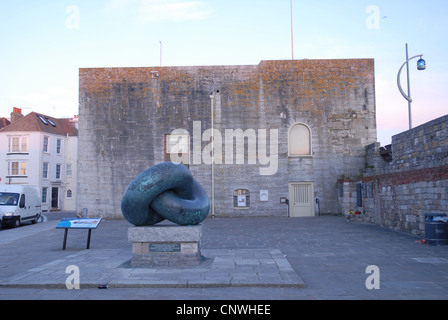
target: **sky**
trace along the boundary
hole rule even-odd
[[[33,111],[56,117],[72,117],[78,113],[79,68],[108,67],[147,67],[160,65],[160,48],[162,42],[162,65],[167,66],[237,65],[257,65],[263,60],[277,60],[292,59],[291,22],[291,0],[89,0],[0,0],[0,116],[9,117],[13,107],[21,108],[24,115]],[[415,1],[389,0],[293,0],[294,59],[327,59],[374,58],[378,141],[383,145],[391,143],[391,136],[409,129],[408,104],[397,88],[397,71],[406,60],[405,43],[409,44],[409,57],[422,54],[427,63],[427,71],[417,71],[415,59],[410,62],[410,72],[413,127],[448,114],[448,22],[446,16],[448,0]],[[400,81],[406,92],[406,69]]]

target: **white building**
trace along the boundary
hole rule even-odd
[[[11,124],[0,130],[0,184],[36,185],[41,192],[43,212],[54,210],[76,211],[77,158],[78,128],[78,118],[70,119],[59,119],[33,112],[25,116],[16,113],[21,109],[15,109],[11,117]]]

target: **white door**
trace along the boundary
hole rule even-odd
[[[299,182],[295,183],[289,183],[289,193],[290,217],[306,217],[315,216],[314,209],[314,188],[312,182]]]

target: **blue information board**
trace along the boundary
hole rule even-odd
[[[80,230],[85,229],[89,230],[88,234],[87,245],[86,249],[90,249],[91,231],[97,228],[100,223],[102,219],[100,218],[65,218],[60,221],[56,227],[56,229],[65,229],[64,239],[63,244],[63,250],[65,250],[66,246],[68,231],[70,229],[76,229]]]
[[[82,219],[74,218],[64,218],[66,219],[62,219],[56,227],[58,229],[96,229],[101,221],[103,219],[99,218],[80,218]]]

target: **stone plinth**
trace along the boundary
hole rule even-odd
[[[139,227],[135,227],[129,228],[128,235],[128,240],[133,243],[132,248],[133,257],[131,261],[131,267],[138,267],[168,265],[199,264],[203,259],[200,250],[200,243],[202,236],[202,225],[194,226],[160,225],[159,226]]]

